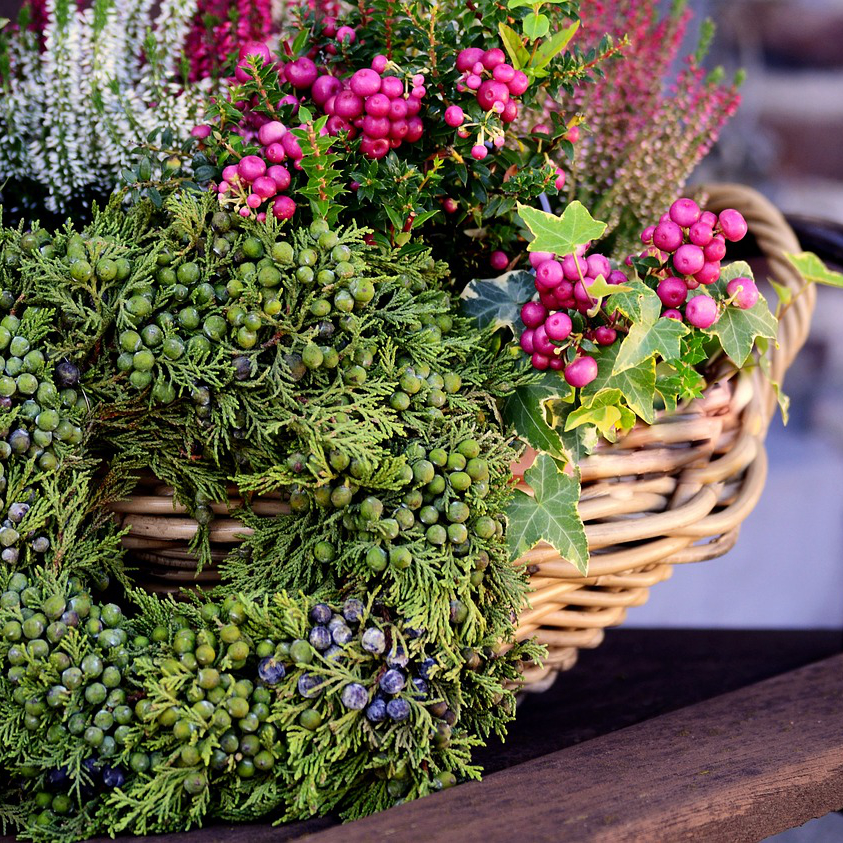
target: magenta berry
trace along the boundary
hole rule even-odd
[[[666,222],[659,223],[655,228],[652,239],[653,245],[659,249],[669,252],[675,252],[683,243],[684,237],[682,229],[679,225],[671,220]]]
[[[334,103],[334,114],[345,119],[352,119],[361,115],[363,111],[363,99],[351,90],[345,90],[337,94]]]
[[[611,327],[603,325],[595,329],[594,334],[594,339],[599,345],[608,346],[613,344],[617,338],[617,331]]]
[[[353,28],[346,26],[340,26],[336,32],[336,40],[341,43],[345,42],[350,44],[355,42],[356,38],[356,33]]]
[[[274,216],[280,220],[288,220],[295,214],[296,208],[295,202],[289,196],[279,196],[273,201],[272,211]]]
[[[597,377],[598,371],[598,365],[594,358],[587,356],[582,356],[569,363],[564,371],[564,378],[569,385],[575,388],[581,388],[589,384]]]
[[[453,105],[445,109],[444,119],[447,125],[453,128],[459,127],[464,121],[464,112],[459,106]]]
[[[541,325],[534,329],[533,340],[535,349],[540,353],[549,355],[554,353],[556,348],[547,334],[545,325]]]
[[[269,167],[266,174],[273,179],[277,187],[278,191],[284,191],[290,186],[291,180],[291,175],[289,171],[286,167],[277,164]]]
[[[726,253],[726,249],[725,240],[722,235],[715,235],[712,239],[703,249],[705,260],[711,262],[722,260]]]
[[[679,247],[676,251],[673,257],[673,262],[674,266],[679,273],[683,275],[693,275],[701,270],[705,262],[705,257],[702,249],[692,244],[686,244]]]
[[[656,292],[659,298],[665,306],[672,308],[677,307],[685,302],[688,290],[685,282],[680,278],[671,276],[660,281],[657,287]]]
[[[476,160],[481,160],[485,159],[488,154],[488,150],[486,149],[485,145],[481,144],[477,144],[472,147],[471,152],[471,156]]]
[[[556,175],[554,182],[555,188],[559,191],[563,190],[566,182],[566,174],[562,169],[557,167],[555,171]]]
[[[702,247],[704,247],[711,242],[713,235],[713,230],[711,226],[699,220],[691,226],[689,230],[689,239],[692,244]]]
[[[258,132],[258,138],[261,144],[266,147],[281,140],[287,131],[286,127],[279,121],[271,121],[261,126]]]
[[[375,56],[371,63],[371,67],[376,73],[381,74],[385,71],[388,63],[388,58],[384,55],[380,55]]]
[[[532,354],[531,361],[533,367],[539,370],[545,370],[549,367],[551,360],[551,356],[543,354],[537,351]]]
[[[620,270],[613,270],[607,280],[609,284],[614,285],[619,285],[624,284],[628,281],[628,277]]]
[[[544,323],[544,327],[546,334],[551,340],[560,341],[564,341],[570,335],[573,326],[570,318],[566,313],[558,312],[549,316]]]
[[[275,195],[278,191],[278,187],[274,179],[269,174],[258,178],[253,182],[252,189],[261,199],[268,199]]]
[[[656,227],[652,225],[644,229],[640,237],[642,243],[646,245],[651,245],[653,242],[653,237]]]
[[[457,56],[456,65],[457,69],[461,72],[470,71],[476,63],[480,62],[484,54],[484,50],[477,48],[468,48],[461,51]]]
[[[521,319],[527,328],[536,328],[544,323],[547,316],[547,311],[543,305],[537,302],[532,301],[524,304],[521,309]]]
[[[666,309],[662,314],[662,318],[670,318],[679,321],[683,320],[682,314],[678,310],[674,309]]]
[[[535,251],[536,252],[529,252],[529,260],[532,267],[536,269],[543,263],[546,261],[554,259],[555,255],[551,253]]]
[[[529,86],[529,79],[523,71],[517,70],[514,75],[512,80],[508,84],[509,91],[512,96],[520,96],[526,91]]]
[[[726,292],[730,298],[735,297],[733,302],[739,309],[751,309],[758,302],[759,296],[759,292],[753,279],[746,277],[739,277],[729,281],[726,287]]]
[[[536,278],[538,283],[546,289],[556,288],[564,279],[564,275],[562,266],[557,260],[547,260],[540,264],[536,270]]]
[[[697,203],[688,198],[679,198],[671,206],[668,212],[671,220],[682,228],[688,228],[696,222],[700,218],[701,211]]]
[[[499,48],[494,48],[485,52],[480,60],[485,68],[490,71],[492,71],[499,65],[503,64],[506,60],[506,56],[503,50]]]
[[[719,279],[721,269],[719,261],[715,262],[706,262],[701,270],[694,275],[694,280],[700,284],[705,285],[709,285],[714,283]]]
[[[305,56],[302,56],[291,63],[285,66],[285,75],[287,80],[294,88],[301,89],[310,89],[319,75],[318,69],[313,61]]]
[[[366,97],[371,96],[379,92],[381,85],[381,77],[377,72],[370,68],[363,68],[356,71],[352,76],[349,82],[349,88],[356,94],[361,97]]]
[[[708,328],[714,324],[718,318],[718,311],[717,304],[712,298],[707,295],[698,295],[688,301],[685,310],[685,317],[688,323],[697,328],[704,329]]]
[[[389,76],[382,78],[380,91],[391,99],[394,99],[403,96],[404,88],[402,81],[398,77],[392,76]]]
[[[535,350],[533,338],[534,338],[534,333],[533,329],[526,329],[522,334],[520,338],[520,345],[523,351],[529,354],[533,354]]]
[[[239,176],[250,183],[266,173],[266,163],[260,158],[253,155],[249,155],[242,158],[237,167]]]
[[[599,254],[592,254],[586,259],[587,269],[587,275],[594,279],[601,275],[604,279],[608,279],[611,274],[611,266],[608,259],[604,256]]]
[[[491,253],[489,262],[493,270],[500,271],[505,270],[509,263],[509,258],[503,251],[497,250]]]
[[[571,254],[563,257],[561,262],[565,276],[570,281],[575,282],[585,275],[588,269],[586,259]]]
[[[741,213],[734,209],[727,209],[719,213],[718,221],[719,227],[725,239],[733,242],[741,240],[746,234],[748,229],[746,221]]]

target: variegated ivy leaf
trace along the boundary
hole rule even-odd
[[[680,358],[680,340],[689,330],[683,323],[675,319],[659,318],[654,323],[638,322],[632,325],[627,335],[622,342],[614,365],[613,374],[617,374],[639,365],[645,361],[659,356],[667,361]]]
[[[519,387],[503,404],[503,416],[506,422],[514,427],[519,436],[537,451],[547,453],[560,459],[568,458],[563,442],[558,431],[548,423],[548,411],[546,404],[549,400],[560,399],[571,392],[571,388],[558,373],[547,371],[539,382]]]
[[[597,348],[592,355],[598,363],[598,373],[596,379],[580,390],[580,399],[583,406],[590,406],[601,392],[608,390],[619,390],[630,410],[647,423],[651,423],[655,420],[654,405],[656,385],[656,370],[655,361],[652,357],[619,372],[614,371],[620,348],[619,343],[610,346]]]
[[[532,298],[535,292],[535,279],[530,273],[523,270],[515,270],[493,279],[475,280],[469,283],[462,294],[462,307],[465,314],[475,320],[479,328],[494,327],[514,327],[520,318],[520,311],[523,304]]]
[[[843,287],[843,273],[829,270],[816,254],[808,252],[793,254],[785,253],[785,257],[793,264],[807,282],[837,287]]]
[[[576,200],[567,205],[561,216],[556,216],[519,203],[518,208],[519,216],[533,235],[533,239],[528,246],[528,251],[542,251],[564,255],[573,253],[577,247],[598,239],[602,236],[606,228],[606,223],[596,221],[582,203]]]
[[[708,331],[719,339],[724,352],[738,367],[742,367],[749,357],[756,342],[759,337],[774,339],[777,335],[778,324],[762,295],[751,309],[744,310],[732,305],[723,309],[717,322]],[[752,277],[751,268],[744,262],[735,262],[725,268],[715,288],[724,296],[726,286],[732,279],[740,277]],[[676,321],[664,319],[663,322]]]
[[[607,312],[619,311],[632,322],[644,322],[653,323],[659,318],[661,311],[661,303],[656,293],[646,285],[638,279],[634,278],[624,284],[613,287],[613,291],[606,303]]]
[[[553,458],[544,454],[539,454],[533,466],[525,472],[525,481],[532,489],[534,497],[517,489],[507,509],[507,537],[511,557],[514,561],[543,540],[550,543],[563,558],[570,562],[583,574],[587,573],[588,561],[588,548],[583,523],[578,511],[580,492],[579,472],[577,468],[571,473],[564,473]]]
[[[603,437],[610,441],[614,441],[619,430],[630,429],[634,424],[636,419],[635,415],[623,402],[624,397],[619,389],[603,389],[596,394],[588,406],[582,406],[569,415],[566,424],[566,431],[571,430],[586,424],[593,425]]]

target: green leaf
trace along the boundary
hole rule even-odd
[[[633,324],[621,345],[614,365],[613,374],[620,373],[658,355],[666,360],[676,359],[680,357],[680,340],[689,330],[683,323],[673,319],[661,318],[652,323],[642,322]]]
[[[559,434],[548,422],[548,411],[546,404],[549,400],[558,399],[565,393],[570,393],[571,389],[557,373],[546,372],[542,381],[520,387],[504,401],[502,411],[505,421],[514,427],[519,436],[535,449],[562,459],[569,458]]]
[[[540,45],[531,63],[534,68],[544,68],[552,59],[563,51],[579,28],[579,22],[576,22],[560,30]]]
[[[838,287],[843,287],[843,273],[832,271],[821,261],[817,255],[811,252],[804,252],[796,254],[785,253],[785,256],[801,274],[807,282]]]
[[[312,112],[308,108],[304,106],[300,106],[297,115],[298,120],[302,123],[310,123],[313,118]]]
[[[150,201],[152,202],[155,207],[160,209],[163,205],[163,199],[158,189],[154,186],[150,188],[148,193]]]
[[[530,273],[523,270],[515,270],[493,279],[475,280],[469,283],[462,294],[462,308],[465,314],[474,319],[480,328],[493,327],[514,327],[519,318],[522,305],[533,297],[535,290],[535,279]]]
[[[530,55],[523,45],[521,37],[510,27],[503,23],[500,23],[498,28],[501,39],[510,58],[512,65],[515,69],[522,69],[529,61]]]
[[[758,337],[776,339],[778,324],[762,295],[757,302],[751,309],[743,310],[735,306],[726,307],[715,324],[709,329],[710,333],[717,336],[726,355],[739,367],[743,366],[751,353]],[[751,271],[747,263],[737,262],[725,267],[717,284],[718,289],[724,291],[728,282],[737,277],[751,277]]]
[[[602,275],[598,275],[593,282],[588,288],[589,295],[594,299],[601,299],[611,295],[617,291],[630,291],[633,289],[626,285],[610,285]]]
[[[543,37],[548,33],[550,25],[550,20],[546,15],[534,12],[530,12],[523,20],[522,25],[525,35],[533,42]]]
[[[624,285],[612,288],[618,291],[613,293],[606,302],[607,311],[611,313],[618,310],[632,322],[654,322],[659,318],[661,311],[661,303],[656,293],[641,281],[637,279],[632,279]]]
[[[622,403],[623,395],[619,389],[603,389],[595,395],[589,406],[582,406],[569,415],[564,430],[569,431],[584,424],[593,425],[601,435],[610,440],[614,439],[617,430],[630,429],[634,424],[636,419],[635,414]]]
[[[508,9],[514,9],[527,6],[535,6],[535,0],[508,0],[507,5]]]
[[[602,236],[606,228],[606,223],[594,220],[583,204],[576,200],[568,204],[561,216],[556,216],[518,203],[518,214],[533,235],[533,239],[528,246],[528,251],[544,251],[564,255],[573,253],[577,247],[598,239]]]
[[[786,307],[791,301],[793,297],[793,294],[790,288],[778,283],[772,279],[768,279],[769,282],[776,294],[779,302],[779,307]]]
[[[616,389],[620,391],[631,411],[646,422],[651,423],[655,420],[654,405],[656,382],[655,360],[651,358],[645,360],[620,372],[614,372],[615,365],[621,346],[616,343],[611,346],[598,348],[592,355],[598,363],[598,374],[594,381],[581,389],[580,398],[583,406],[590,406],[599,394],[608,389]]]
[[[583,574],[587,573],[588,561],[588,550],[584,527],[578,511],[580,493],[579,472],[570,475],[562,472],[553,458],[544,454],[539,454],[534,464],[525,474],[525,480],[533,490],[535,498],[517,489],[507,509],[507,537],[512,560],[516,559],[531,549],[542,540],[549,542],[563,558],[570,562]]]

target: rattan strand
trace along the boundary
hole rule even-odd
[[[764,437],[777,400],[769,381],[758,369],[737,374],[724,370],[723,377],[710,385],[702,398],[649,425],[640,424],[616,444],[605,443],[582,463],[582,494],[580,507],[589,544],[590,566],[585,578],[550,546],[540,544],[515,564],[527,565],[532,587],[530,604],[519,617],[518,641],[534,635],[549,651],[543,666],[527,666],[522,676],[527,690],[544,691],[556,673],[573,667],[579,650],[600,646],[606,627],[620,625],[628,608],[645,603],[650,588],[670,577],[674,565],[708,560],[726,553],[736,542],[741,524],[757,503],[765,482],[767,466]],[[777,347],[772,350],[771,373],[779,382],[808,335],[816,295],[782,254],[800,250],[797,239],[779,211],[757,192],[740,185],[713,185],[700,189],[710,211],[737,208],[743,213],[775,280],[797,295],[781,320]],[[139,580],[153,592],[170,593],[194,581],[188,543],[198,527],[172,499],[172,491],[151,479],[139,494],[114,506],[115,516],[131,530],[125,541],[132,565],[139,569]],[[218,563],[247,531],[233,518],[219,518],[212,525],[213,559]],[[259,514],[272,515],[289,509],[278,499],[259,501]],[[201,573],[195,583],[207,586],[215,581],[214,570]],[[512,470],[520,478],[532,457],[528,453]],[[226,506],[214,506],[217,515],[227,515]],[[240,502],[232,488],[232,509]]]

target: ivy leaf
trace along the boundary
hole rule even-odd
[[[556,461],[548,455],[539,454],[533,466],[526,471],[524,479],[534,492],[535,498],[517,489],[507,509],[507,538],[512,560],[517,559],[543,540],[549,542],[563,558],[570,562],[585,576],[588,565],[588,550],[584,527],[578,511],[580,493],[579,470],[570,475],[560,471]]]
[[[579,28],[579,22],[576,22],[571,25],[560,30],[540,45],[532,62],[532,66],[536,68],[544,68],[552,59],[563,51]]]
[[[535,238],[528,244],[528,251],[540,251],[551,252],[561,255],[572,254],[577,247],[598,239],[602,236],[606,228],[606,223],[595,220],[584,206],[577,199],[568,204],[561,216],[556,216],[518,203],[518,214]]]
[[[598,373],[596,379],[581,389],[580,398],[583,406],[589,406],[600,393],[608,389],[616,389],[620,391],[631,411],[647,423],[651,423],[655,420],[654,405],[656,382],[656,372],[655,361],[652,357],[619,372],[614,371],[616,361],[620,351],[620,345],[616,343],[611,346],[598,348],[592,355],[598,363]]]
[[[797,269],[807,282],[837,287],[843,287],[843,273],[829,270],[816,254],[808,251],[796,254],[785,253],[785,256],[793,266]]]
[[[762,295],[751,309],[743,310],[735,306],[726,307],[715,324],[708,331],[717,337],[726,355],[740,368],[745,364],[756,342],[759,337],[775,339],[777,335],[778,324]],[[723,292],[728,282],[737,277],[751,277],[751,270],[745,262],[736,262],[725,268],[716,286]],[[660,320],[667,322],[676,320]]]
[[[469,283],[462,294],[462,307],[465,314],[474,319],[480,329],[490,326],[496,328],[504,326],[514,327],[520,318],[520,311],[523,304],[532,298],[535,292],[535,279],[530,273],[523,270],[515,270],[493,279],[474,280]]]
[[[512,64],[515,69],[521,69],[526,66],[530,58],[530,54],[524,47],[521,37],[510,27],[503,23],[499,23],[499,34]]]
[[[638,279],[633,279],[625,284],[613,287],[613,292],[606,303],[607,312],[619,311],[632,322],[654,322],[659,318],[661,311],[661,303],[656,293],[645,284]]]
[[[522,25],[525,35],[533,42],[543,37],[548,33],[550,25],[550,19],[546,15],[534,12],[530,12],[523,20]]]
[[[790,399],[788,395],[784,393],[779,383],[773,379],[770,367],[770,359],[766,355],[762,355],[759,361],[761,369],[767,380],[773,389],[781,413],[784,425],[788,425],[789,417]]]
[[[595,395],[589,406],[582,406],[569,415],[565,426],[566,432],[582,425],[593,425],[602,436],[610,441],[614,441],[617,430],[630,429],[634,424],[636,419],[635,414],[622,403],[623,395],[619,389],[603,389]]]
[[[588,287],[588,292],[592,299],[602,299],[616,292],[625,292],[633,290],[627,285],[610,285],[602,275],[598,275]]]
[[[558,432],[548,423],[546,402],[553,399],[559,399],[563,394],[572,390],[558,374],[547,372],[541,381],[520,387],[504,401],[503,416],[506,422],[514,427],[519,436],[535,449],[561,459],[568,459],[563,442]]]
[[[674,319],[660,318],[652,323],[640,322],[633,324],[621,345],[614,365],[613,374],[618,374],[658,355],[667,360],[680,358],[680,340],[689,330],[683,323]]]

